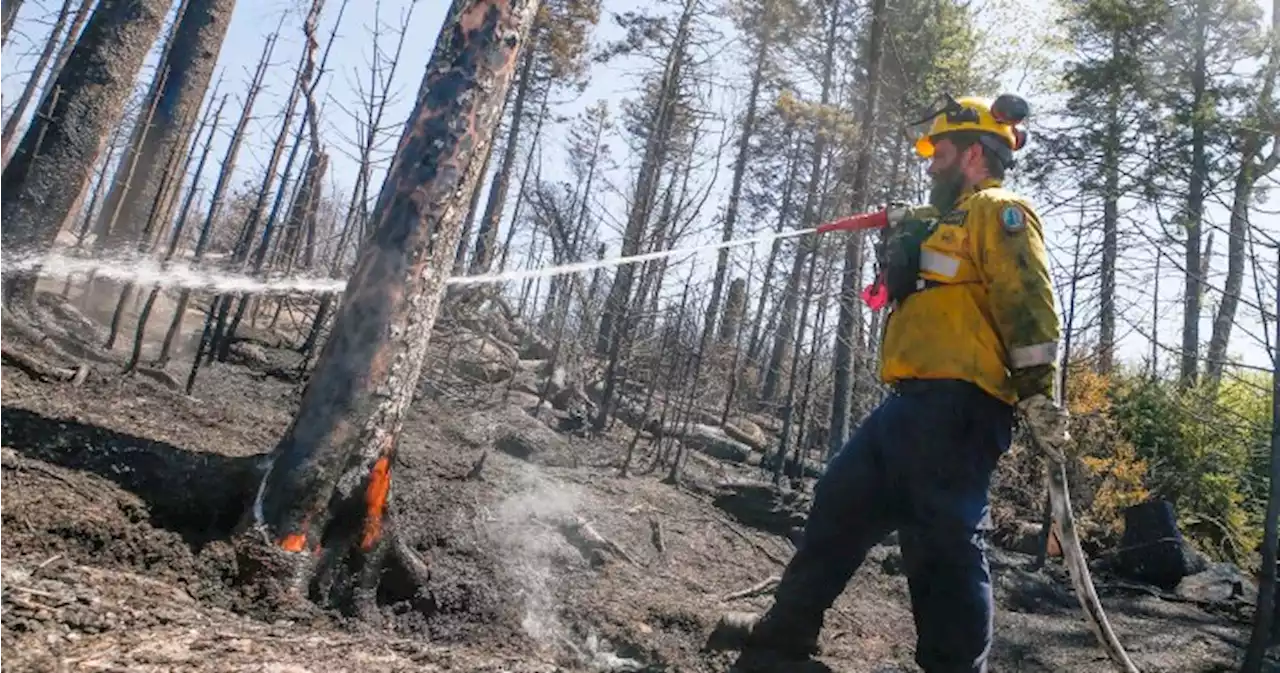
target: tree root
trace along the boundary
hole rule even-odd
[[[315,619],[324,609],[332,609],[376,627],[383,621],[380,605],[409,602],[415,610],[429,613],[432,606],[419,595],[432,577],[428,563],[395,530],[387,530],[377,544],[368,549],[358,546],[344,548],[323,546],[314,551],[291,551],[265,538],[259,529],[251,529],[235,537],[234,544],[239,572],[236,584],[249,607],[273,618]]]

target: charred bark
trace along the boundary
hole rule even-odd
[[[7,40],[24,0],[6,0],[0,13],[0,44],[7,44]]]
[[[15,105],[4,125],[0,142],[5,163],[8,161],[12,147],[12,141],[20,122],[38,87],[59,43],[59,39],[73,0],[64,0],[51,32]]]
[[[315,600],[357,607],[375,593],[387,551],[417,559],[388,536],[387,510],[397,439],[421,371],[458,238],[466,197],[479,178],[481,157],[490,142],[502,100],[537,5],[535,0],[455,0],[439,37],[423,85],[374,208],[372,235],[363,245],[329,338],[322,350],[293,422],[271,456],[249,516],[253,529],[241,538],[239,549],[250,582],[288,603],[308,594]],[[414,568],[426,570],[418,559]]]
[[[746,281],[742,278],[736,278],[731,282],[720,327],[719,338],[720,343],[725,344],[735,343],[738,339],[746,303]]]
[[[519,79],[519,84],[515,91],[510,126],[500,163],[487,199],[484,212],[476,235],[475,249],[469,268],[470,274],[487,273],[491,265],[494,245],[514,166],[524,114],[524,107],[534,79],[533,68],[537,50],[531,47],[525,53]]]
[[[0,179],[0,219],[6,223],[0,230],[0,246],[11,253],[38,254],[50,245],[84,199],[94,166],[113,127],[117,124],[135,78],[153,42],[159,34],[170,0],[102,0],[56,81],[50,107],[28,129]],[[35,275],[7,283],[5,301],[34,291]]]
[[[174,37],[159,72],[165,73],[163,83],[152,90],[155,111],[150,124],[140,126],[137,131],[139,140],[133,150],[137,155],[137,164],[131,180],[114,184],[104,203],[104,213],[119,209],[119,215],[100,243],[106,250],[119,250],[139,241],[149,208],[157,201],[156,194],[165,178],[165,171],[174,147],[186,148],[205,94],[236,4],[236,0],[186,0],[187,4],[174,33]],[[158,216],[161,221],[169,220],[171,198],[162,194]]]
[[[51,75],[46,81],[45,85],[41,92],[39,105],[42,110],[52,94],[57,79],[65,66],[88,19],[98,0],[81,0],[80,5],[62,42],[55,61],[50,71]]]
[[[369,94],[365,99],[366,131],[362,138],[359,156],[359,168],[341,233],[330,266],[330,275],[335,278],[340,274],[349,244],[354,232],[365,232],[372,154],[373,150],[377,145],[383,126],[382,122],[400,60],[415,5],[411,5],[404,17],[397,40],[395,50],[390,59],[388,68],[384,76],[378,60],[370,71],[371,81],[382,80],[377,90],[371,85]],[[322,330],[332,312],[336,297],[332,294],[327,294],[322,298],[308,335],[299,350],[304,357],[302,369],[306,369],[319,341]],[[375,33],[374,46],[376,55],[378,48],[377,33]]]

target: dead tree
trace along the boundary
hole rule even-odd
[[[159,221],[168,221],[173,199],[166,193],[157,200],[156,193],[165,177],[165,171],[173,147],[185,148],[188,144],[236,5],[236,0],[183,0],[184,5],[158,73],[163,73],[164,80],[153,85],[149,95],[155,102],[151,124],[138,125],[136,142],[133,149],[137,156],[137,165],[130,180],[117,179],[104,202],[104,212],[120,211],[111,228],[99,228],[103,235],[97,242],[105,250],[121,250],[138,241],[153,202],[160,202]]]
[[[46,81],[40,95],[39,109],[43,109],[52,94],[57,78],[65,66],[88,19],[98,0],[80,0],[79,6],[68,30],[62,42],[53,65],[50,70],[50,76]]]
[[[183,160],[185,147],[174,144],[169,149],[169,155],[162,174],[163,178],[154,193],[152,205],[140,237],[136,244],[136,253],[140,256],[146,255],[150,250],[150,241],[162,228],[161,224],[162,212],[167,193],[175,188],[172,183],[179,182],[184,174],[178,168],[179,161]],[[123,317],[136,289],[136,283],[128,280],[122,288],[110,324],[108,337],[104,347],[107,351],[113,349],[121,329]]]
[[[664,165],[669,146],[685,55],[697,0],[686,0],[674,40],[667,57],[656,103],[652,111],[650,128],[637,178],[633,204],[629,212],[620,254],[624,257],[637,254],[658,188],[660,168]],[[631,265],[622,265],[616,271],[601,318],[595,348],[597,354],[609,353],[616,338],[620,314],[629,301],[634,271]]]
[[[147,52],[159,34],[170,0],[102,0],[59,76],[48,109],[28,128],[0,180],[0,222],[0,246],[11,253],[39,254],[52,243],[67,221],[78,211],[91,180],[91,174],[111,130],[119,121],[122,109]],[[34,295],[36,274],[8,282],[3,293],[7,304],[17,297]]]
[[[268,36],[244,101],[240,118],[232,134],[228,148],[221,162],[222,167],[210,199],[210,204],[193,253],[193,263],[202,260],[210,238],[213,224],[221,210],[227,190],[234,173],[240,147],[258,95],[279,31],[279,25],[276,32]],[[163,368],[169,360],[174,340],[180,330],[190,299],[191,291],[184,288],[180,294],[173,319],[166,334],[156,366]],[[191,390],[189,385],[186,392]]]
[[[276,175],[293,121],[298,99],[303,89],[303,72],[310,53],[311,46],[309,40],[301,52],[288,98],[283,109],[284,116],[264,172],[262,182],[253,205],[243,226],[230,256],[229,265],[234,270],[243,271],[248,260]],[[214,297],[206,322],[206,326],[196,356],[196,360],[206,353],[210,362],[220,353],[224,360],[229,351],[222,347],[227,328],[227,322],[234,299],[233,295],[219,294]],[[318,4],[324,0],[313,0],[311,12],[318,12]],[[199,365],[193,364],[190,376],[193,381]]]
[[[810,239],[803,244],[808,250],[802,256],[800,250],[796,254],[808,260],[809,265],[803,299],[799,315],[798,335],[794,338],[791,359],[792,365],[790,371],[785,403],[782,408],[782,418],[783,422],[778,451],[774,456],[773,479],[774,487],[780,484],[785,467],[788,444],[794,421],[794,410],[796,386],[800,364],[801,351],[804,341],[819,254],[819,242]],[[815,235],[811,234],[806,237],[812,239]]]
[[[806,246],[798,245],[792,268],[785,287],[773,349],[770,356],[759,398],[763,404],[771,404],[776,396],[786,355],[792,342],[798,301],[806,253]],[[819,119],[814,121],[816,137],[812,149],[809,177],[802,217],[805,228],[814,225],[823,161],[829,141],[827,129],[823,129]],[[820,105],[824,107],[829,104],[833,88],[832,81],[837,30],[841,15],[840,1],[834,0],[828,10],[828,21],[820,98]]]
[[[23,117],[58,46],[60,37],[72,4],[76,0],[64,0],[51,32],[15,105],[8,120],[5,122],[0,140],[0,145],[4,163],[8,162],[12,148],[12,140]]]
[[[302,144],[302,135],[309,127],[312,131],[311,140],[312,152],[319,152],[318,131],[318,114],[315,99],[315,92],[321,80],[346,9],[348,0],[342,2],[318,69],[315,60],[315,52],[319,45],[315,37],[315,33],[323,0],[314,0],[304,24],[307,45],[304,49],[304,65],[300,72],[298,86],[303,91],[304,107],[304,118],[296,133],[272,209],[263,227],[262,236],[251,261],[254,274],[263,273],[267,250],[270,246],[286,189],[297,154]],[[231,321],[210,347],[210,357],[216,356],[219,361],[225,361],[229,354],[229,349],[250,300],[249,296],[242,296]],[[282,127],[281,140],[287,130],[287,125]]]
[[[202,126],[208,125],[210,129],[193,176],[190,187],[181,209],[164,257],[164,261],[167,265],[176,255],[184,233],[189,214],[199,188],[200,181],[211,150],[212,143],[219,126],[228,95],[224,95],[213,115],[211,123],[206,119]],[[151,290],[139,315],[135,329],[134,345],[129,359],[124,368],[125,373],[131,373],[137,369],[144,343],[146,330],[154,304],[161,290],[160,285],[154,285]]]
[[[773,330],[772,318],[777,312],[771,312],[766,319],[766,311],[775,267],[782,250],[783,240],[776,237],[771,244],[769,256],[765,262],[760,294],[758,298],[747,349],[747,362],[758,365],[765,340],[762,336],[769,333]],[[801,158],[800,154],[801,144],[793,141],[792,137],[795,122],[793,117],[789,118],[783,133],[784,146],[795,145],[786,160],[781,200],[774,232],[779,234],[783,232],[791,216],[794,187]]]
[[[531,36],[530,45],[523,55],[518,84],[514,89],[510,126],[498,168],[488,195],[485,207],[476,236],[474,252],[470,264],[470,274],[487,273],[492,261],[492,250],[497,232],[498,221],[501,216],[502,206],[505,202],[519,142],[520,133],[523,125],[524,109],[534,78],[534,67],[537,51],[533,46],[536,42],[536,31],[548,29],[536,22],[533,30],[535,35]]]
[[[6,0],[0,13],[0,44],[7,44],[8,37],[15,22],[18,14],[23,3],[23,0]]]
[[[767,66],[772,39],[767,27],[771,20],[768,15],[773,7],[773,3],[764,3],[760,19],[763,28],[757,42],[752,67],[752,77],[743,120],[738,140],[737,155],[735,159],[729,194],[722,225],[722,243],[733,239],[738,216],[745,172],[752,150],[751,141],[755,131],[758,104]],[[700,348],[705,351],[709,346],[713,329],[716,324],[728,266],[729,252],[727,248],[721,248],[718,252],[715,273],[713,278],[710,297],[707,308]],[[721,332],[720,342],[731,341],[732,337]]]
[[[425,581],[426,565],[391,534],[387,511],[396,446],[405,413],[419,379],[457,241],[465,199],[479,177],[479,160],[491,139],[500,106],[538,2],[531,0],[455,0],[438,38],[422,90],[409,119],[372,214],[373,232],[363,245],[329,338],[325,343],[292,424],[270,456],[257,495],[248,513],[250,528],[237,541],[238,554],[249,581],[264,589],[268,600],[297,601],[308,595],[361,609],[372,608],[388,552],[416,579]]]
[[[368,91],[360,90],[363,117],[357,125],[362,131],[357,143],[359,167],[343,225],[329,269],[330,276],[336,278],[341,273],[348,245],[355,232],[364,233],[374,149],[379,147],[385,130],[383,119],[386,107],[391,98],[391,88],[403,49],[415,3],[410,5],[401,21],[395,50],[384,72],[381,59],[380,42],[381,31],[375,10],[375,27],[373,33],[373,62],[370,68],[370,82]],[[322,298],[308,335],[299,349],[304,358],[309,359],[318,344],[321,332],[331,314],[336,295],[327,293]]]

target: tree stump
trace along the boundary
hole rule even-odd
[[[1128,508],[1124,513],[1125,529],[1115,561],[1115,569],[1119,575],[1169,590],[1174,589],[1182,578],[1203,571],[1206,566],[1205,560],[1186,542],[1178,528],[1174,509],[1171,503],[1161,500],[1150,500]]]

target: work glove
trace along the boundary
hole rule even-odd
[[[1059,464],[1065,463],[1065,451],[1071,440],[1068,428],[1069,414],[1065,408],[1059,405],[1042,392],[1019,400],[1017,408],[1038,447]]]

